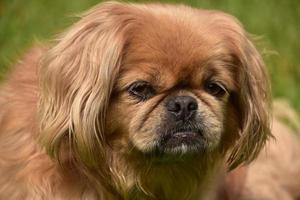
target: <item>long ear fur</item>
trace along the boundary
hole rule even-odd
[[[39,72],[40,80],[40,102],[39,106],[40,120],[41,142],[49,154],[60,161],[63,159],[61,148],[68,148],[73,160],[82,162],[86,167],[93,167],[99,165],[99,162],[103,162],[105,155],[104,147],[105,143],[104,130],[104,125],[107,107],[112,90],[114,81],[118,73],[122,57],[122,53],[126,40],[124,32],[128,27],[130,19],[130,12],[126,12],[129,8],[120,3],[109,2],[101,4],[83,15],[83,18],[66,32],[59,40],[58,44],[51,49],[45,56]]]
[[[247,37],[243,30],[240,34],[240,44],[236,46],[238,60],[240,67],[241,67],[239,77],[240,90],[237,95],[236,103],[238,104],[239,116],[241,116],[239,137],[228,159],[229,168],[232,169],[243,163],[247,163],[254,160],[264,145],[267,139],[271,136],[269,118],[270,120],[270,88],[268,78],[266,74],[264,62],[251,41]]]

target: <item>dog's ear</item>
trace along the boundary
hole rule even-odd
[[[105,136],[104,138],[106,112],[113,86],[114,81],[118,73],[125,45],[127,41],[125,33],[129,26],[131,19],[130,11],[131,7],[115,2],[101,4],[84,14],[81,20],[70,28],[59,40],[56,46],[50,49],[42,61],[39,73],[40,79],[40,102],[39,106],[40,122],[40,141],[50,155],[59,160],[61,159],[61,147],[68,148],[68,152],[77,160],[83,161],[86,165],[91,166],[97,165],[97,163],[104,155]]]
[[[270,120],[270,87],[264,63],[260,55],[246,33],[242,30],[236,32],[236,42],[233,42],[238,64],[239,78],[238,77],[239,90],[235,97],[235,105],[238,109],[240,129],[238,138],[229,156],[228,160],[229,168],[232,169],[243,163],[247,163],[255,159],[269,137],[271,136],[269,118]]]

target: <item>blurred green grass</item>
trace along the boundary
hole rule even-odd
[[[273,96],[278,97],[284,97],[288,99],[296,109],[300,112],[300,85],[298,82],[300,79],[300,66],[299,62],[300,56],[300,27],[299,23],[300,17],[300,0],[294,0],[277,1],[273,0],[253,0],[249,1],[241,0],[170,0],[162,2],[182,3],[198,7],[223,10],[237,17],[244,25],[247,31],[259,37],[258,46],[264,57],[271,77],[273,92]],[[10,66],[20,57],[25,50],[38,41],[46,41],[52,39],[54,35],[62,31],[76,19],[73,16],[98,3],[100,0],[75,0],[71,1],[65,0],[30,0],[26,1],[22,0],[0,0],[0,79],[4,77]],[[150,1],[137,0],[132,2],[148,2]]]

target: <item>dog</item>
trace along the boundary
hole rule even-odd
[[[244,170],[250,172],[246,166],[258,156],[268,139],[272,137],[270,129],[270,87],[263,60],[240,23],[233,16],[217,11],[197,9],[182,5],[148,4],[130,4],[114,2],[106,2],[98,5],[87,12],[52,45],[34,47],[16,66],[1,87],[0,102],[0,199],[76,199],[127,200],[158,199],[162,200],[187,199],[191,200],[208,199],[226,199],[225,195],[232,189],[236,179],[235,186],[246,185],[242,188],[237,186],[240,197],[253,194],[251,181],[244,180]]]

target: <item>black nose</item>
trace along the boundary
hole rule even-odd
[[[176,96],[169,99],[166,105],[167,110],[174,116],[176,117],[176,120],[188,120],[192,118],[195,114],[196,110],[198,109],[198,105],[196,99],[190,96]]]

